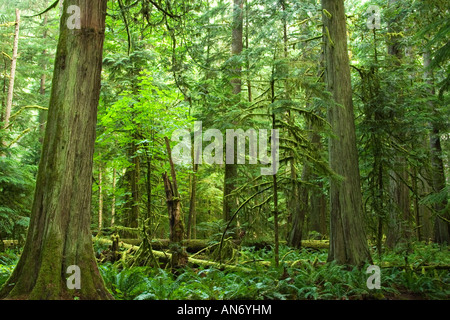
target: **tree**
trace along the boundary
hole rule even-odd
[[[234,162],[234,158],[232,163],[225,163],[224,185],[223,206],[223,215],[225,221],[229,221],[237,207],[236,202],[236,197],[231,194],[236,187],[236,182],[238,171],[236,164]],[[233,0],[233,15],[232,32],[231,53],[233,57],[241,54],[243,49],[243,0]],[[234,63],[231,82],[233,98],[231,100],[233,104],[239,104],[241,91],[242,82],[240,73],[241,69],[239,62],[235,62]],[[235,58],[238,61],[240,60]]]
[[[106,0],[75,0],[70,3],[65,0],[62,13],[49,110],[42,154],[37,177],[35,194],[27,240],[19,261],[14,271],[0,292],[0,297],[39,299],[68,299],[77,296],[82,299],[111,299],[110,295],[106,289],[97,267],[93,250],[90,226],[90,214],[92,183],[92,174],[97,108],[99,97],[106,10]],[[69,266],[79,266],[81,286],[76,292],[68,288],[66,279]]]
[[[13,54],[11,60],[11,66],[10,81],[8,89],[7,102],[5,111],[4,122],[4,129],[8,128],[9,120],[11,113],[13,99],[14,83],[16,70],[16,66],[18,53],[19,29],[20,29],[20,13],[19,9],[16,9],[16,13],[15,32],[14,37]]]
[[[342,264],[359,265],[371,259],[367,244],[362,207],[362,197],[361,193],[355,130],[350,72],[347,44],[345,11],[343,0],[322,0],[324,45],[325,65],[326,63],[325,81],[334,101],[328,108],[327,118],[332,128],[334,136],[329,139],[329,161],[331,169],[341,176],[340,180],[333,178],[330,183],[330,248],[328,260]]]

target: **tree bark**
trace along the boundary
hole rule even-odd
[[[324,45],[326,68],[325,77],[328,89],[331,93],[334,101],[328,109],[328,120],[332,128],[334,137],[329,138],[329,161],[332,170],[343,178],[339,181],[333,178],[330,182],[330,249],[327,261],[335,261],[340,264],[361,265],[370,260],[371,258],[367,243],[362,204],[362,196],[360,186],[360,180],[353,109],[351,80],[347,44],[345,12],[343,0],[322,0]]]
[[[93,157],[96,128],[97,106],[99,100],[103,44],[105,28],[106,0],[74,0],[70,3],[81,8],[81,29],[69,29],[66,24],[70,17],[67,11],[69,3],[65,1],[60,26],[60,34],[56,56],[48,118],[42,154],[37,177],[36,188],[27,239],[22,255],[13,273],[1,291],[0,296],[12,299],[72,299],[76,296],[82,299],[111,299],[98,270],[94,254],[90,229]],[[79,266],[81,274],[81,289],[68,289],[67,268],[73,265]]]

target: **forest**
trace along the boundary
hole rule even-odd
[[[0,300],[429,300],[450,300],[450,5],[446,0],[0,0]]]

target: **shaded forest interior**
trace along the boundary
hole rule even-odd
[[[0,97],[0,298],[96,299],[448,299],[450,295],[450,116],[450,14],[447,0],[408,1],[404,0],[343,1],[231,0],[172,1],[148,0],[56,0],[0,0]],[[81,290],[66,288],[67,267],[80,266],[84,282]],[[381,267],[381,288],[369,288],[366,270],[371,264]],[[45,288],[58,283],[51,293]]]

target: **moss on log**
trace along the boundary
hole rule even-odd
[[[188,264],[205,267],[214,267],[221,270],[231,270],[243,272],[252,272],[252,269],[234,265],[220,263],[213,261],[199,259],[188,257]],[[172,257],[171,253],[157,250],[153,250],[153,255],[157,258],[162,262],[166,263],[170,262]],[[119,246],[129,250],[137,251],[139,248],[139,246],[128,244],[123,241],[119,241]],[[108,239],[100,238],[95,239],[100,244],[104,244],[111,245],[112,241]]]
[[[12,247],[18,246],[19,245],[18,240],[3,240],[3,244],[5,249]]]
[[[194,253],[204,249],[212,244],[210,240],[204,239],[193,239],[189,240],[183,240],[182,244],[186,249],[187,252]],[[240,242],[235,240],[234,242],[238,245],[249,247],[253,247],[256,249],[270,249],[274,245],[271,241],[255,240],[247,240]],[[328,249],[329,245],[329,240],[302,240],[302,248],[314,249],[317,250],[324,249]],[[164,250],[169,248],[169,239],[156,239],[151,241],[152,248],[156,250]],[[142,241],[139,239],[121,239],[125,243],[135,245],[139,245]],[[280,241],[280,244],[286,244],[286,241]]]

